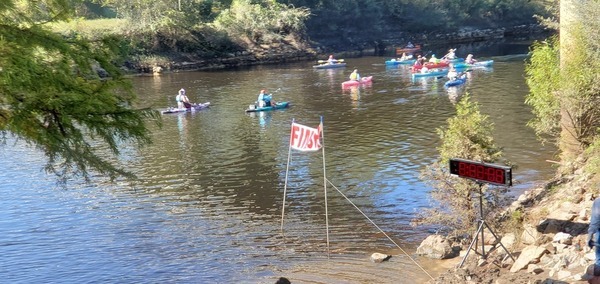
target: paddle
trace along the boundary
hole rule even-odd
[[[344,59],[337,59],[335,60],[337,64],[338,63],[344,62]],[[318,63],[326,63],[329,61],[327,60],[318,60]]]

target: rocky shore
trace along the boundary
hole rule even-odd
[[[558,178],[541,187],[530,190],[521,195],[499,218],[509,219],[517,213],[525,218],[509,232],[497,232],[501,240],[496,240],[489,231],[484,234],[486,258],[481,257],[481,246],[473,248],[462,267],[453,267],[429,283],[581,283],[585,283],[585,271],[588,265],[593,264],[595,259],[594,251],[587,246],[587,232],[592,202],[598,195],[598,185],[591,175],[584,174],[580,169],[571,175]],[[437,246],[429,246],[429,248],[420,248],[422,252],[430,252],[436,257],[452,256],[452,252],[460,251],[459,255],[453,258],[457,263],[464,258],[466,251],[465,244],[454,243],[437,235]],[[501,246],[501,243],[511,253],[512,259]]]

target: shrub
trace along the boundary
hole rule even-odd
[[[482,205],[488,213],[504,205],[506,188],[490,188],[470,180],[458,178],[450,175],[448,167],[449,159],[458,158],[494,163],[500,158],[502,153],[500,148],[496,146],[492,137],[493,127],[487,116],[480,113],[478,104],[472,102],[470,97],[467,93],[456,106],[457,112],[456,116],[448,119],[448,125],[446,129],[438,129],[442,144],[438,149],[440,156],[438,161],[424,169],[421,174],[421,179],[432,187],[430,194],[432,201],[432,206],[418,214],[414,224],[437,224],[441,229],[454,234],[462,234],[474,230],[473,224],[479,217],[479,195],[480,185],[483,196]]]

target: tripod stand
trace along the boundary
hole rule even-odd
[[[483,210],[483,198],[482,189],[483,183],[478,183],[479,187],[480,218],[478,222],[479,224],[478,229],[475,234],[474,238],[469,246],[466,254],[459,265],[459,268],[461,268],[466,260],[471,250],[478,240],[481,233],[481,242],[482,256],[484,259],[487,257],[485,252],[484,231],[485,226],[491,233],[497,241],[499,239],[498,237],[486,222],[484,219]],[[512,255],[500,241],[498,242],[500,245],[513,260],[514,262],[514,258]]]

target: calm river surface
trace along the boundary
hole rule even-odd
[[[382,266],[390,274],[378,283],[417,283],[429,278],[337,191],[341,191],[391,238],[412,255],[420,242],[430,231],[409,224],[415,213],[428,205],[428,188],[418,177],[419,171],[436,159],[439,139],[435,129],[444,126],[453,113],[455,99],[468,92],[495,124],[495,139],[504,149],[506,158],[519,166],[513,172],[515,184],[510,192],[515,195],[551,176],[553,171],[546,159],[552,159],[554,148],[541,145],[526,124],[532,115],[523,102],[528,89],[524,81],[524,56],[507,54],[493,49],[480,58],[496,60],[493,68],[472,71],[465,86],[448,90],[443,87],[445,79],[429,78],[412,81],[407,67],[386,68],[384,62],[388,57],[347,58],[347,68],[313,71],[311,62],[255,67],[224,71],[179,73],[133,79],[143,106],[160,109],[175,105],[176,90],[183,87],[193,102],[211,102],[211,109],[196,113],[163,115],[163,128],[152,126],[154,143],[140,150],[124,144],[122,157],[117,161],[139,176],[139,181],[97,182],[90,186],[74,179],[64,189],[42,171],[44,160],[41,154],[23,144],[11,141],[0,149],[0,247],[2,256],[0,275],[4,283],[274,283],[279,276],[291,276],[292,283],[367,283],[360,269],[377,269],[367,258],[375,251],[397,255]],[[289,167],[283,236],[280,229],[291,120],[315,128],[323,116],[326,174],[335,188],[328,184],[327,203],[331,257],[328,261],[322,152],[292,152]],[[290,109],[252,115],[243,112],[263,87],[273,93],[275,100],[292,102]],[[372,86],[343,91],[341,85],[355,67],[363,74],[375,76]]]

